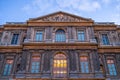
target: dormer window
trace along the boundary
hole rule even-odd
[[[117,75],[117,74],[114,61],[113,59],[108,59],[107,62],[109,73],[111,75]]]
[[[106,34],[102,34],[102,41],[103,45],[109,45],[110,43],[109,42],[108,35]]]

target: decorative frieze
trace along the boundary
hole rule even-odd
[[[38,20],[41,21],[45,21],[58,22],[74,22],[87,21],[87,19],[79,18],[71,16],[61,13],[57,14],[56,14],[52,16],[48,16],[44,18]]]
[[[48,45],[44,46],[25,46],[24,49],[46,49],[44,50],[49,49],[96,49],[96,46],[56,46],[58,45],[54,46],[56,45],[52,46],[46,46]]]

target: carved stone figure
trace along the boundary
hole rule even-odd
[[[82,21],[80,19],[66,15],[62,14],[58,14],[51,17],[47,17],[40,20],[43,21],[50,21],[63,22],[77,22]]]

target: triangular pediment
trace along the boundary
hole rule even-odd
[[[93,21],[93,20],[89,18],[85,18],[71,14],[64,12],[59,11],[59,12],[54,13],[44,16],[36,18],[33,18],[28,21],[44,22],[88,22],[91,21],[89,22]]]

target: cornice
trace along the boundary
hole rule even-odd
[[[28,26],[92,26],[93,24],[93,22],[28,22]]]
[[[13,45],[15,46],[11,46],[7,45],[9,46],[0,46],[0,52],[16,52],[14,53],[22,52],[22,47],[23,49],[22,45],[16,45],[18,46]]]
[[[24,43],[24,49],[97,49],[97,44],[89,43]]]

